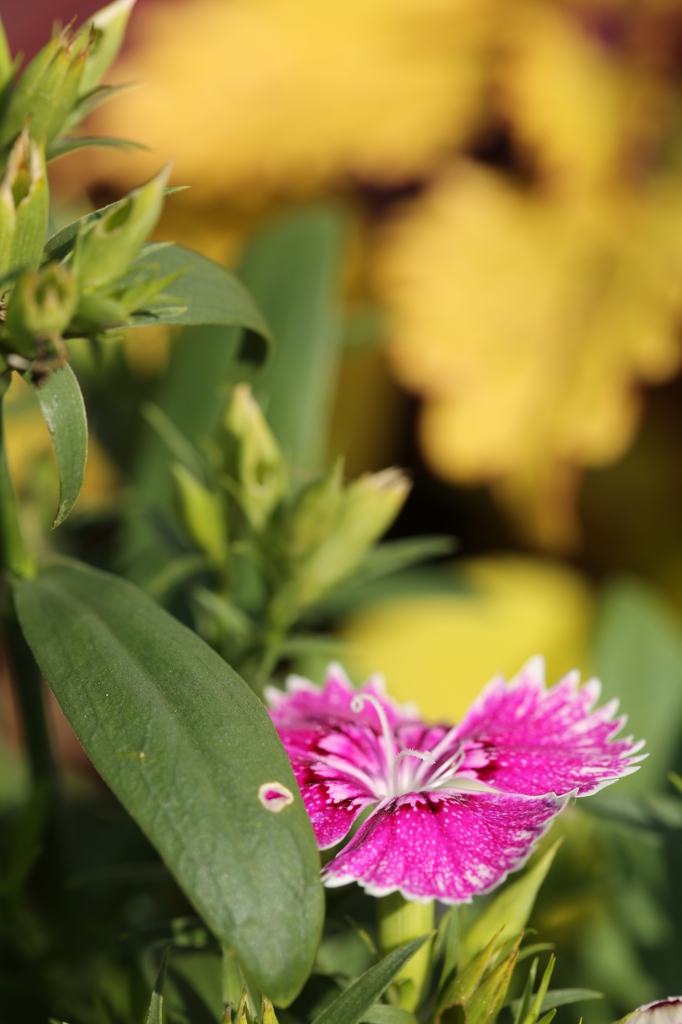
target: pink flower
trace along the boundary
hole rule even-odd
[[[435,898],[447,903],[470,902],[472,895],[490,891],[523,864],[570,797],[589,795],[637,769],[642,742],[615,738],[626,718],[615,718],[617,700],[595,709],[601,686],[595,679],[578,689],[579,675],[572,672],[549,690],[544,685],[544,661],[535,657],[510,684],[497,677],[489,683],[458,726],[426,725],[413,706],[397,704],[385,694],[382,676],[373,676],[359,689],[354,688],[339,665],[330,665],[323,689],[296,675],[287,680],[286,693],[269,686],[266,693],[272,718],[290,759],[321,850],[344,840],[360,813],[375,806],[349,842],[323,869],[323,882],[330,887],[356,881],[375,897],[398,890],[408,899],[426,901]]]

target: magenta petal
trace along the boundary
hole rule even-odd
[[[294,767],[295,773],[305,806],[311,821],[319,849],[326,849],[335,845],[345,838],[360,813],[374,802],[373,798],[356,786],[346,781],[319,780],[308,766]]]
[[[459,774],[477,779],[503,792],[536,795],[549,792],[564,794],[576,791],[579,796],[588,795],[636,770],[634,755],[641,747],[630,739],[613,739],[624,723],[625,717],[613,718],[618,706],[613,702],[594,710],[601,688],[595,679],[578,689],[578,674],[572,673],[547,690],[541,659],[533,659],[510,684],[499,678],[490,683],[470,709],[456,731],[456,738],[468,748]]]
[[[407,721],[416,717],[416,708],[403,707],[386,695],[383,677],[377,675],[370,677],[359,689],[353,686],[340,665],[332,663],[327,670],[324,687],[320,688],[308,680],[298,676],[287,677],[285,693],[272,686],[266,688],[265,695],[272,719],[277,728],[312,728],[321,723],[327,728],[345,722],[368,725],[377,731],[381,731],[376,712],[369,704],[357,713],[351,709],[351,700],[358,694],[369,694],[379,701],[391,727],[402,721]]]
[[[469,902],[473,895],[485,892],[499,884],[507,874],[522,865],[557,813],[564,807],[566,800],[550,795],[537,798],[481,793],[458,794],[445,791],[412,793],[383,802],[363,824],[349,843],[323,870],[323,882],[329,887],[356,881],[372,895],[381,896],[399,889],[406,898],[425,901],[435,898],[447,903]]]

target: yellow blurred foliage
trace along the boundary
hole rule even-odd
[[[644,202],[635,202],[626,194],[604,196],[601,201],[564,201],[516,185],[501,174],[469,164],[456,167],[393,222],[385,237],[378,273],[379,289],[392,314],[390,356],[399,379],[426,400],[421,423],[422,445],[433,468],[448,479],[472,483],[492,482],[527,533],[549,546],[563,545],[575,535],[572,501],[566,501],[581,466],[605,464],[620,455],[632,439],[638,415],[635,384],[667,379],[678,367],[682,354],[676,334],[682,301],[682,186],[661,187]]]
[[[342,636],[350,643],[351,662],[361,677],[379,669],[386,675],[388,691],[400,701],[416,701],[426,719],[458,721],[488,680],[500,671],[510,679],[530,657],[541,652],[546,658],[548,683],[553,683],[573,667],[589,673],[588,645],[594,605],[589,587],[580,575],[556,563],[537,559],[499,556],[475,559],[457,564],[470,591],[460,595],[438,595],[391,599],[363,611],[345,625]]]
[[[239,203],[255,194],[303,193],[348,175],[398,182],[431,169],[435,159],[468,136],[479,112],[485,48],[491,27],[492,0],[274,0],[192,0],[191,5],[154,5],[140,12],[134,23],[135,48],[119,63],[114,79],[119,82],[142,81],[145,87],[128,91],[97,115],[97,131],[143,139],[155,152],[117,156],[108,151],[91,153],[89,174],[109,179],[114,168],[119,181],[130,187],[157,168],[159,159],[175,157],[174,179],[192,185],[202,202],[228,195]]]
[[[177,0],[142,9],[133,17],[132,46],[115,71],[115,80],[144,83],[99,110],[87,131],[138,138],[154,147],[151,153],[84,151],[55,165],[56,176],[67,187],[101,182],[128,189],[174,156],[176,179],[194,187],[172,203],[163,230],[219,259],[233,260],[244,235],[276,205],[340,189],[371,223],[375,190],[382,196],[380,232],[367,231],[365,266],[377,262],[376,283],[391,316],[390,363],[403,385],[426,401],[421,424],[421,446],[433,470],[456,484],[489,483],[529,539],[550,548],[571,547],[578,535],[576,503],[582,467],[604,465],[623,454],[638,427],[638,387],[668,379],[679,367],[681,157],[680,0],[324,0]],[[392,191],[416,184],[423,192],[406,212]],[[467,147],[476,160],[458,160]]]

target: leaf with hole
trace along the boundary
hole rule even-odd
[[[131,583],[78,563],[56,560],[44,565],[36,579],[14,582],[15,605],[20,624],[47,681],[82,744],[101,776],[147,835],[216,938],[235,953],[247,978],[280,1005],[294,998],[311,970],[322,921],[323,902],[316,842],[288,758],[263,705],[245,683],[212,649]],[[269,782],[288,788],[294,799],[276,813],[261,802],[260,789]]]

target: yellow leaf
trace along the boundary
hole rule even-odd
[[[471,165],[460,165],[444,176],[388,229],[379,263],[378,284],[390,312],[390,357],[399,380],[425,400],[420,429],[423,450],[434,471],[455,483],[493,483],[526,534],[549,547],[562,547],[575,538],[574,497],[579,469],[613,462],[630,444],[638,421],[637,384],[662,381],[675,374],[681,358],[676,326],[682,304],[682,188],[659,182],[640,198],[620,192],[569,202],[518,186],[503,175]]]
[[[249,197],[285,193],[301,194],[350,174],[372,182],[401,182],[422,174],[472,132],[482,103],[487,64],[486,49],[492,27],[493,0],[237,0],[194,0],[186,4],[151,5],[132,20],[130,53],[117,65],[114,81],[143,83],[99,110],[88,131],[142,139],[154,151],[150,154],[80,151],[76,160],[63,161],[67,176],[87,175],[132,184],[150,175],[161,160],[172,154],[175,159],[174,180],[191,183],[197,201],[205,202],[240,191],[239,203],[249,203]]]

